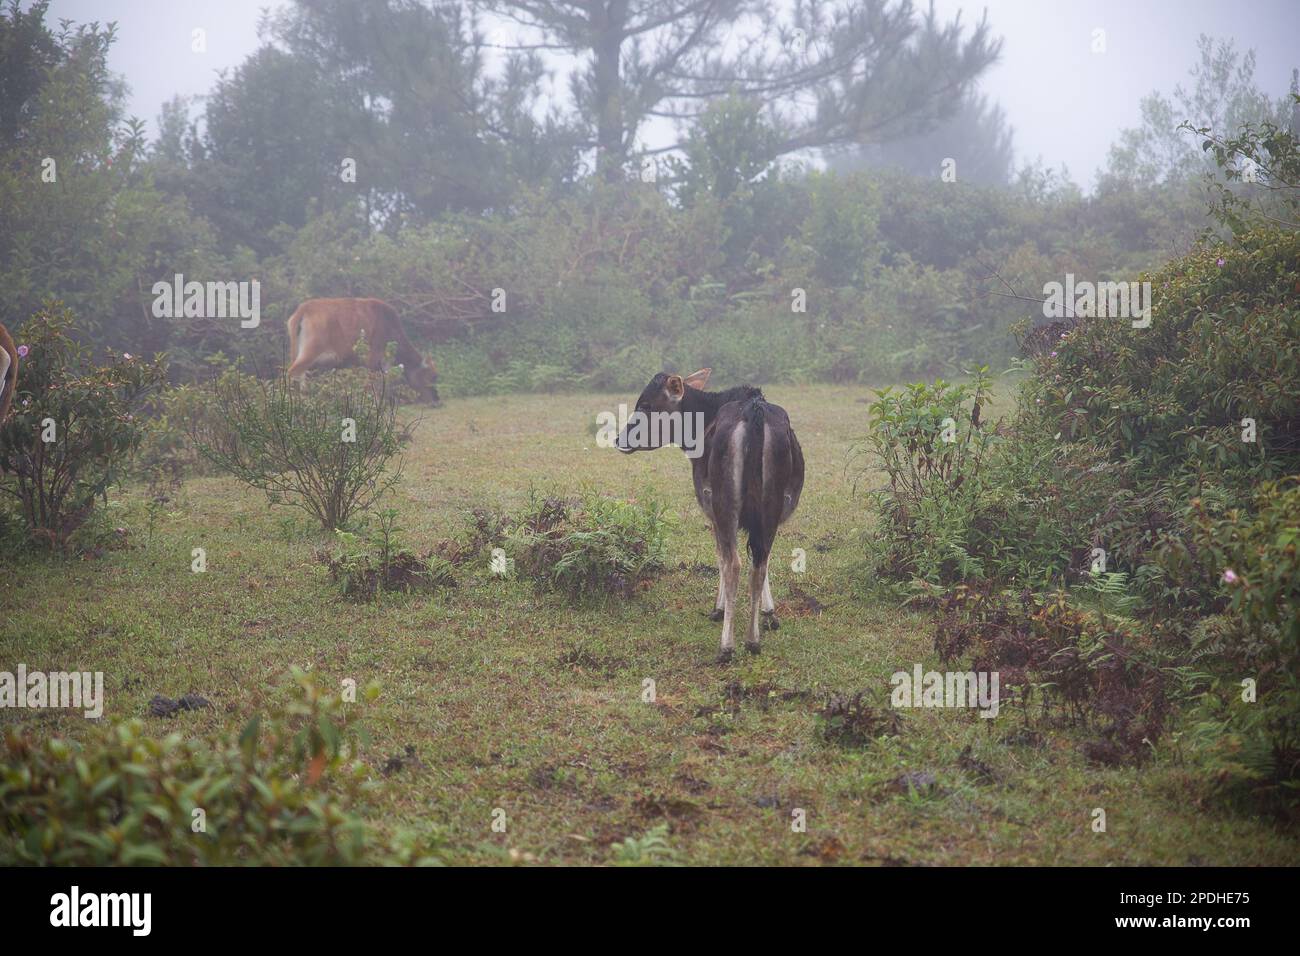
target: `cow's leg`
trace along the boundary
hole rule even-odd
[[[772,630],[778,630],[781,624],[775,614],[774,602],[771,593],[769,576],[765,566],[761,598],[761,606],[763,617],[763,627]]]
[[[286,376],[291,382],[300,387],[305,384],[307,370],[308,366],[295,360],[286,371]]]
[[[746,647],[751,653],[756,654],[760,652],[760,613],[767,582],[767,558],[760,563],[756,563],[751,569],[749,578],[750,608],[749,625],[746,638]]]
[[[738,591],[741,562],[733,534],[725,547],[722,572],[723,578],[723,626],[720,644],[719,662],[730,660],[734,652],[734,623]]]
[[[723,620],[723,567],[722,558],[718,558],[718,599],[714,603],[714,613],[708,615],[708,619],[713,620]]]

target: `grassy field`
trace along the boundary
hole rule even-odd
[[[1038,723],[1026,734],[1022,715],[1006,711],[991,721],[966,710],[910,710],[901,735],[852,750],[821,740],[816,713],[827,693],[865,690],[885,702],[891,672],[937,666],[928,617],[854,595],[849,579],[870,520],[847,459],[865,424],[865,388],[771,387],[767,396],[788,409],[807,456],[807,481],[800,509],[778,537],[772,582],[782,629],[765,637],[764,654],[715,665],[720,626],[707,620],[716,585],[712,541],[694,504],[687,461],[675,449],[627,457],[595,446],[593,416],[634,396],[525,396],[453,401],[425,415],[405,453],[405,477],[390,500],[415,547],[459,533],[472,506],[518,508],[531,492],[599,492],[667,501],[678,517],[671,570],[634,599],[574,608],[524,582],[494,579],[486,566],[462,569],[460,587],[448,596],[388,596],[370,606],[345,602],[312,555],[328,539],[306,518],[222,478],[191,479],[149,532],[142,491],[131,487],[113,499],[114,523],[130,528],[131,547],[89,562],[35,561],[0,567],[0,668],[103,670],[107,719],[145,715],[151,696],[204,695],[215,708],[146,721],[156,730],[210,731],[243,724],[293,664],[315,671],[324,683],[379,681],[383,694],[366,710],[375,767],[398,755],[402,765],[384,777],[374,818],[382,825],[440,829],[452,863],[486,863],[526,857],[545,863],[610,863],[615,843],[662,826],[677,861],[704,864],[1297,864],[1297,838],[1214,800],[1182,762],[1177,732],[1161,740],[1155,760],[1142,769],[1096,769],[1077,750],[1082,734]],[[42,733],[83,734],[85,720],[51,712],[0,711],[0,722],[35,721]],[[935,783],[918,793],[898,781],[903,774],[931,774]],[[191,548],[207,549],[208,573],[190,573]],[[788,556],[794,547],[807,549],[807,572],[792,573]],[[506,810],[507,832],[491,831],[493,808]],[[806,810],[807,832],[792,832],[794,808]],[[1105,808],[1107,831],[1093,832],[1092,811]],[[646,678],[656,683],[656,702],[641,700]]]

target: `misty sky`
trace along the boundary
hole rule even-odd
[[[936,8],[945,20],[962,10],[963,22],[974,23],[986,8],[995,34],[1004,37],[1002,60],[987,73],[981,89],[1002,105],[1014,130],[1019,163],[1039,156],[1051,168],[1066,164],[1074,180],[1087,189],[1119,130],[1139,123],[1139,99],[1155,88],[1168,92],[1186,77],[1196,55],[1197,34],[1234,39],[1241,50],[1253,48],[1257,55],[1256,83],[1275,97],[1287,91],[1292,67],[1300,66],[1300,2],[1293,0],[993,0],[973,4],[955,0],[936,0]],[[282,6],[282,0],[53,0],[49,19],[118,21],[120,37],[111,54],[110,65],[125,76],[131,88],[130,110],[153,125],[162,103],[174,94],[199,95],[210,89],[219,70],[234,67],[262,42],[257,27],[260,10]],[[191,52],[190,35],[195,26],[207,31],[207,53]],[[1094,28],[1106,30],[1107,50],[1103,55],[1090,52]]]

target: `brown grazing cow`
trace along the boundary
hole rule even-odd
[[[360,364],[354,349],[363,332],[368,348],[366,367],[373,371],[383,370],[388,342],[396,343],[396,360],[403,369],[404,380],[427,402],[435,404],[439,401],[436,386],[437,373],[433,362],[416,351],[404,333],[395,308],[380,300],[371,298],[320,298],[307,300],[298,307],[288,321],[289,351],[291,363],[287,371],[288,378],[302,382],[309,368],[330,368],[351,367]]]
[[[0,324],[0,422],[4,421],[8,414],[17,385],[18,365],[19,357],[12,338],[4,326]]]
[[[768,581],[768,564],[778,527],[794,513],[803,490],[805,466],[802,451],[784,408],[767,402],[760,389],[744,385],[721,392],[703,391],[712,369],[704,368],[686,377],[661,372],[642,391],[626,427],[618,435],[616,447],[625,453],[658,448],[671,441],[680,444],[691,459],[697,501],[712,526],[719,564],[719,587],[713,620],[723,619],[719,661],[731,659],[734,646],[733,631],[741,562],[737,547],[739,530],[746,530],[752,564],[749,578],[750,612],[745,638],[746,649],[755,654],[760,651],[760,611],[771,629],[779,627]],[[675,427],[676,438],[655,425],[657,421]]]

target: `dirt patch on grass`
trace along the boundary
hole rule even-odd
[[[425,768],[423,762],[419,760],[414,745],[407,744],[401,754],[392,755],[387,759],[381,769],[382,776],[390,776],[405,769],[417,770]]]
[[[800,855],[813,857],[825,863],[834,863],[840,861],[845,855],[845,846],[839,838],[833,835],[828,835],[812,841],[804,846],[798,851]]]
[[[834,606],[824,603],[815,596],[799,587],[795,586],[790,589],[790,598],[781,602],[778,608],[779,616],[783,617],[787,616],[795,618],[817,617]]]
[[[640,818],[648,823],[666,822],[671,832],[678,832],[695,829],[699,824],[704,809],[694,802],[672,794],[658,793],[649,793],[633,799],[632,809]]]

